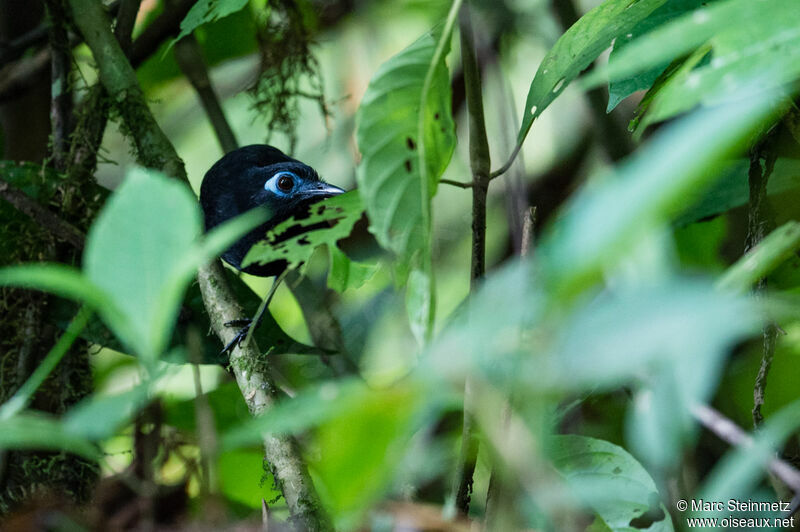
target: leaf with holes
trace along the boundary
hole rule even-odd
[[[384,63],[370,82],[357,114],[357,141],[362,160],[357,172],[357,181],[371,224],[371,229],[381,246],[395,253],[399,258],[398,266],[401,272],[406,272],[414,254],[423,248],[428,237],[423,215],[424,204],[435,194],[439,178],[449,163],[455,146],[454,123],[451,114],[451,98],[448,70],[443,59],[436,65],[425,111],[425,156],[428,198],[422,198],[423,185],[418,160],[420,101],[427,72],[433,60],[439,37],[439,31],[424,35],[404,50]]]
[[[553,436],[550,455],[554,465],[578,498],[592,508],[603,525],[613,531],[628,531],[632,529],[646,529],[651,532],[665,532],[674,530],[670,515],[663,504],[654,481],[641,464],[624,449],[609,442],[592,438],[573,435]]]
[[[701,104],[716,104],[745,87],[755,86],[762,90],[778,87],[800,78],[800,12],[795,3],[782,0],[729,0],[693,11],[629,43],[607,67],[587,77],[586,85],[601,84],[605,79],[616,80],[631,76],[689,53],[704,45],[709,47],[710,60],[700,63],[680,76],[676,76],[660,86],[647,110],[645,121],[651,123],[669,118]]]
[[[291,269],[307,262],[317,247],[324,245],[335,247],[337,241],[349,236],[355,224],[363,214],[361,199],[355,190],[313,204],[309,207],[310,213],[307,217],[294,216],[279,224],[268,232],[264,240],[253,246],[244,258],[243,268],[253,264],[263,265],[274,262],[285,262]]]
[[[614,63],[623,49],[631,42],[639,37],[704,4],[708,0],[671,0],[656,10],[634,27],[630,33],[620,36],[614,41],[614,45],[609,58],[609,63]],[[608,91],[609,95],[607,112],[611,111],[623,100],[637,91],[649,89],[671,61],[666,59],[664,62],[649,69],[635,74],[627,78],[615,80],[609,83]]]
[[[544,110],[565,88],[572,81],[606,49],[611,45],[614,39],[631,32],[637,24],[666,2],[666,0],[607,0],[587,13],[566,31],[544,58],[537,71],[529,89],[518,139],[518,144],[524,140],[534,121]]]

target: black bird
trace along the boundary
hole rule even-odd
[[[313,168],[286,155],[276,148],[266,145],[250,145],[228,153],[213,165],[205,175],[201,185],[200,200],[204,214],[206,231],[238,215],[257,207],[267,208],[269,212],[269,220],[247,234],[222,254],[223,259],[237,269],[256,276],[267,277],[280,274],[285,268],[285,263],[273,262],[263,265],[253,264],[245,268],[240,267],[244,257],[253,245],[264,238],[268,230],[292,216],[302,217],[308,213],[308,206],[317,201],[343,193],[343,189],[324,182]]]
[[[211,167],[205,175],[201,184],[200,201],[204,214],[206,231],[238,215],[257,207],[267,208],[269,212],[268,221],[251,231],[235,243],[221,255],[224,260],[237,269],[253,275],[265,277],[282,275],[286,268],[286,261],[275,261],[261,265],[256,263],[242,269],[241,263],[248,251],[255,243],[264,238],[267,232],[281,222],[293,216],[302,217],[308,214],[308,207],[314,202],[343,193],[343,189],[324,182],[313,168],[286,155],[276,148],[266,145],[251,145],[232,151],[224,156]],[[232,346],[244,339],[250,326],[250,320],[237,324],[245,326],[223,352],[227,352]],[[254,320],[256,328],[266,306],[279,281],[277,280]]]

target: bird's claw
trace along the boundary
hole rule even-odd
[[[220,354],[221,355],[229,354],[234,348],[240,345],[245,340],[252,325],[252,320],[248,319],[237,319],[225,323],[225,327],[241,327],[240,329],[234,337],[223,349]]]

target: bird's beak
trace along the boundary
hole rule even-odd
[[[322,183],[317,186],[306,191],[303,195],[308,199],[313,198],[317,200],[331,197],[339,195],[345,192],[343,189],[326,183]]]

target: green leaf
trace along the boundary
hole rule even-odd
[[[637,24],[630,32],[615,39],[613,48],[609,57],[609,64],[616,62],[621,51],[632,41],[658,27],[706,3],[706,0],[671,0],[663,5]],[[607,112],[611,111],[623,100],[636,91],[648,89],[669,64],[668,60],[650,69],[637,73],[628,78],[615,80],[609,83],[609,97]]]
[[[20,413],[8,419],[0,421],[0,449],[25,450],[42,450],[65,451],[73,453],[93,461],[100,458],[99,449],[83,436],[74,434],[64,426],[61,421],[42,414],[26,413]]]
[[[720,171],[721,176],[707,189],[690,195],[686,201],[692,206],[676,219],[676,225],[681,226],[716,215],[747,204],[749,196],[748,174],[750,163],[749,159],[742,158],[727,164],[725,168]],[[789,191],[800,189],[800,160],[794,158],[778,156],[767,185],[767,193],[772,199]]]
[[[369,390],[361,380],[349,380],[338,382],[328,382],[302,391],[290,401],[284,401],[258,417],[249,420],[243,424],[223,433],[220,446],[223,451],[261,443],[265,434],[287,434],[296,433],[317,425],[354,407],[360,402],[366,400]]]
[[[334,516],[338,528],[350,529],[360,523],[364,512],[381,498],[401,460],[412,434],[421,406],[428,400],[418,387],[405,382],[386,389],[370,390],[363,400],[351,405],[348,409],[327,418],[317,430],[316,446],[320,449],[312,463],[319,480],[317,484],[321,497]]]
[[[297,219],[293,217],[279,224],[268,232],[264,240],[258,242],[252,247],[243,260],[243,267],[253,264],[266,264],[270,262],[284,260],[291,269],[307,262],[318,246],[325,245],[335,249],[337,241],[349,236],[355,224],[363,214],[361,199],[355,190],[315,203],[310,207],[311,213],[308,217]]]
[[[551,457],[556,468],[579,498],[593,508],[600,520],[612,531],[627,531],[646,528],[649,532],[664,532],[674,530],[670,515],[662,501],[654,481],[638,461],[622,448],[606,441],[575,435],[554,436],[551,442]]]
[[[249,0],[198,0],[188,12],[180,25],[180,34],[170,43],[170,47],[176,42],[193,32],[197,28],[206,23],[215,21],[234,13],[242,9],[247,5]]]
[[[771,106],[769,98],[752,98],[735,104],[699,112],[664,130],[611,175],[594,180],[571,199],[564,214],[542,238],[538,253],[545,274],[551,281],[548,286],[576,293],[599,278],[601,272],[616,265],[622,256],[654,228],[676,216],[685,206],[685,198],[706,188],[716,176],[721,160],[739,148],[748,135],[770,116]]]
[[[196,198],[185,184],[172,180],[154,170],[134,169],[108,201],[90,230],[84,255],[84,271],[89,279],[106,292],[131,326],[125,331],[114,330],[122,341],[146,360],[152,360],[164,350],[177,315],[183,291],[192,277],[185,258],[193,254],[195,240],[201,232],[200,213]],[[101,315],[106,316],[104,309],[99,308]]]
[[[617,38],[633,31],[637,24],[666,2],[666,0],[607,0],[587,13],[565,32],[543,59],[532,82],[528,93],[517,143],[522,144],[534,121],[564,89],[573,80],[597,58]]]
[[[272,478],[265,479],[266,468],[263,450],[248,449],[223,452],[216,459],[220,493],[229,500],[260,511],[262,507],[262,500],[272,501],[280,497],[281,493]]]
[[[551,363],[556,373],[541,378],[562,389],[613,388],[647,373],[648,368],[669,367],[671,371],[691,371],[692,375],[681,380],[680,386],[688,391],[683,396],[695,398],[707,393],[715,380],[703,370],[708,360],[714,359],[736,341],[757,329],[760,320],[756,305],[748,298],[720,292],[707,280],[674,278],[649,285],[617,288],[594,297],[590,303],[575,311],[561,328],[556,349],[559,357]]]
[[[350,288],[359,288],[372,277],[378,268],[378,263],[363,263],[352,260],[337,247],[328,246],[331,267],[328,276],[328,287],[341,293]]]
[[[717,283],[717,287],[722,290],[730,290],[738,292],[744,292],[750,289],[752,285],[765,276],[785,261],[793,256],[800,247],[800,222],[789,222],[774,230],[730,267],[720,278]]]
[[[146,381],[131,389],[117,394],[93,396],[84,400],[70,410],[63,419],[63,427],[72,434],[96,441],[102,440],[110,437],[133,417],[148,402],[150,381]]]
[[[357,113],[357,142],[362,158],[356,175],[361,195],[370,220],[371,228],[381,246],[395,253],[399,259],[398,266],[404,277],[415,254],[422,252],[429,240],[430,227],[426,227],[424,211],[436,191],[438,180],[450,161],[455,145],[454,123],[451,114],[451,99],[448,70],[443,58],[435,67],[424,114],[425,152],[428,197],[423,197],[422,174],[418,163],[420,103],[426,75],[434,58],[439,36],[438,32],[426,34],[382,65],[370,82]]]
[[[57,263],[36,263],[8,267],[0,269],[0,285],[31,289],[47,292],[66,298],[85,302],[97,309],[103,308],[112,303],[102,289],[95,285],[84,277],[79,271],[72,267]]]
[[[800,12],[793,3],[782,0],[729,0],[696,10],[673,21],[632,42],[621,51],[615,61],[587,78],[586,84],[600,83],[606,76],[611,80],[622,79],[672,60],[705,44],[709,46],[712,56],[710,61],[669,80],[659,88],[647,110],[647,122],[651,123],[665,119],[690,109],[699,104],[714,104],[729,98],[731,93],[754,83],[762,90],[774,89],[800,77]]]

